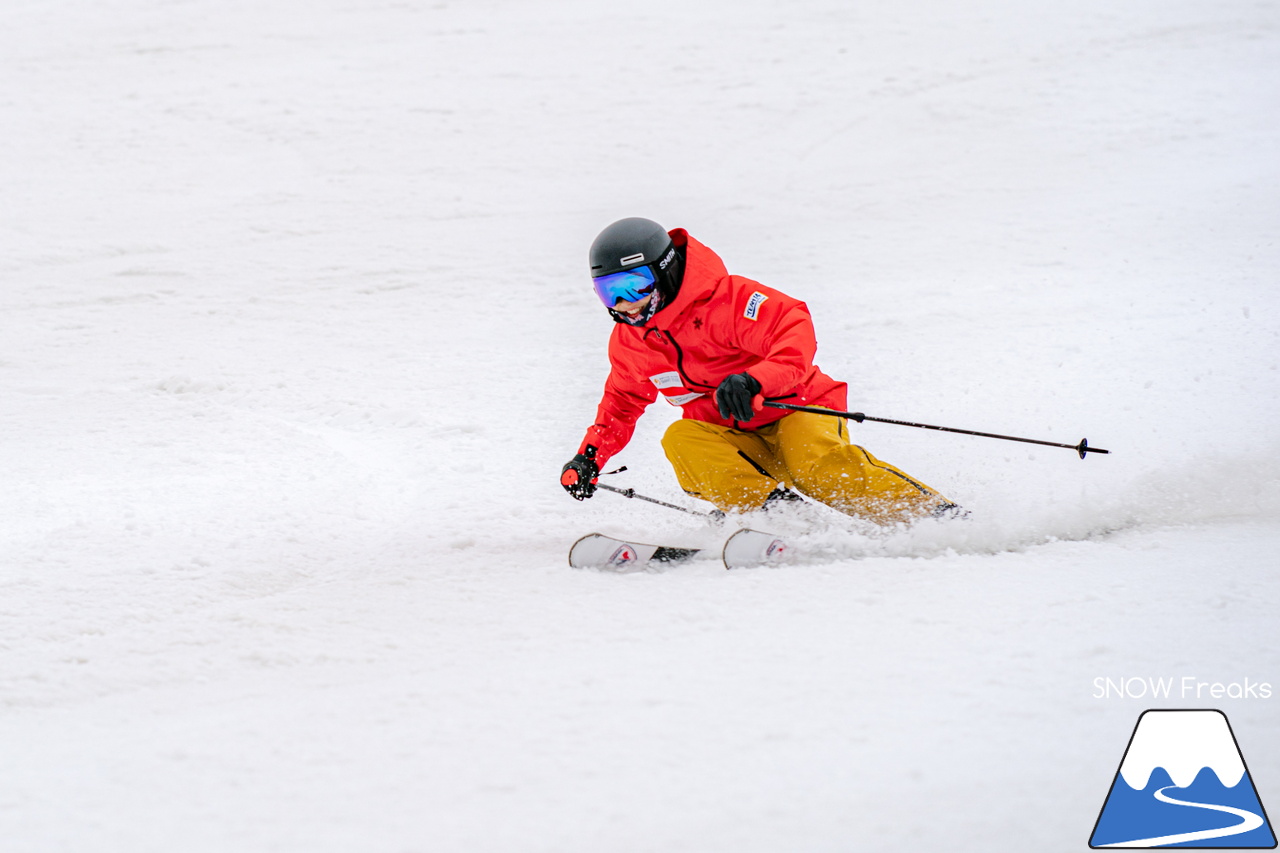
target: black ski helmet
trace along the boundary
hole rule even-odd
[[[590,248],[590,261],[592,278],[613,273],[659,261],[673,244],[666,230],[657,223],[643,218],[633,217],[619,220],[606,227],[595,239]]]
[[[677,249],[667,231],[655,221],[638,217],[631,217],[616,221],[600,232],[591,245],[589,259],[593,279],[619,272],[647,266],[653,270],[664,305],[673,302],[683,277],[683,252]]]

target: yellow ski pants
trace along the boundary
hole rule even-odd
[[[760,429],[746,431],[684,418],[671,424],[661,442],[683,491],[710,502],[723,511],[757,510],[780,484],[846,513],[883,524],[915,520],[951,503],[939,493],[850,443],[843,418],[798,411]]]

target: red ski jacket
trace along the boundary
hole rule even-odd
[[[813,364],[817,341],[807,305],[781,292],[740,276],[731,276],[719,256],[679,228],[669,232],[676,246],[685,249],[685,272],[676,300],[659,310],[644,326],[616,323],[609,342],[611,368],[594,424],[588,430],[578,452],[590,445],[597,447],[596,462],[601,467],[631,440],[638,417],[661,393],[672,404],[683,408],[683,417],[748,430],[774,423],[789,413],[784,409],[766,408],[749,421],[741,423],[721,417],[713,394],[723,379],[747,371],[759,382],[766,400],[845,409],[848,386],[829,377]]]

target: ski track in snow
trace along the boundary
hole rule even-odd
[[[64,2],[12,0],[0,28],[0,188],[0,832],[6,851],[423,850],[1043,850],[1083,848],[1142,700],[1093,700],[1094,677],[1192,676],[1203,681],[1279,681],[1280,301],[1278,279],[1280,12],[1246,0],[1060,4],[667,3],[608,11],[574,0],[539,3]],[[970,509],[968,522],[879,530],[813,506],[776,523],[803,554],[791,567],[726,573],[713,557],[725,532],[678,513],[605,494],[578,504],[556,482],[592,417],[606,373],[608,322],[586,284],[585,249],[603,224],[630,214],[688,228],[741,273],[806,299],[818,325],[820,366],[850,384],[850,406],[869,415],[1110,448],[1106,457],[876,424],[851,425],[856,441]],[[713,550],[673,570],[621,576],[566,568],[568,545],[590,531]],[[659,403],[642,420],[614,484],[684,505],[657,441],[677,410]],[[1223,701],[1264,799],[1280,775],[1275,699]]]

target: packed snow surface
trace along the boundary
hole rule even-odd
[[[1220,708],[1228,717],[1263,802],[1280,811],[1280,5],[1254,0],[779,2],[355,2],[351,0],[7,0],[0,17],[0,831],[6,853],[57,851],[1082,851],[1139,714],[1148,707]],[[816,320],[822,369],[850,383],[850,406],[871,415],[1106,448],[1108,456],[869,423],[852,426],[856,441],[970,509],[969,521],[879,532],[830,514],[786,520],[806,556],[791,567],[725,572],[713,555],[671,571],[622,576],[567,568],[568,546],[587,531],[710,548],[724,535],[693,516],[607,493],[575,503],[557,481],[596,410],[611,323],[588,286],[586,247],[608,222],[635,214],[689,229],[738,272],[807,300]],[[649,410],[611,483],[696,510],[708,508],[679,492],[657,441],[678,410],[659,402]],[[1172,695],[1137,691],[1157,678],[1174,678]]]

